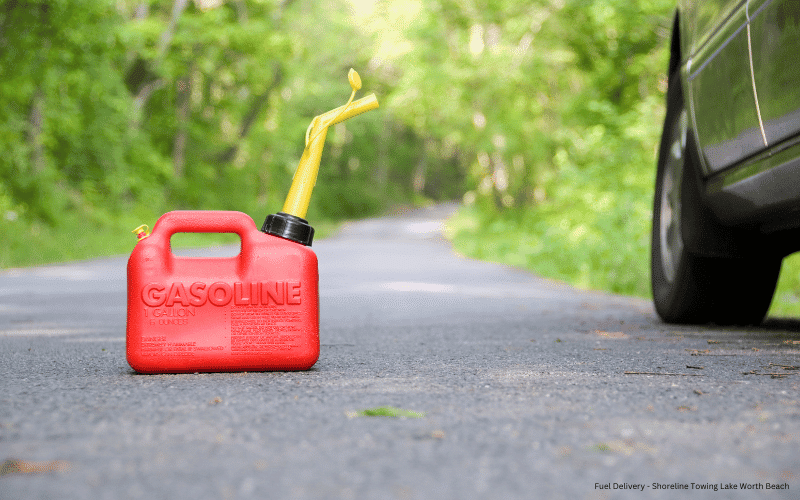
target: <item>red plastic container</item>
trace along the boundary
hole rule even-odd
[[[248,214],[230,211],[173,211],[162,216],[156,224],[151,235],[138,241],[128,261],[127,359],[136,371],[142,373],[291,370],[304,370],[314,365],[319,355],[319,306],[317,257],[310,247],[259,231]],[[222,258],[192,258],[175,256],[170,249],[170,237],[177,232],[236,233],[241,237],[241,251],[238,256]]]

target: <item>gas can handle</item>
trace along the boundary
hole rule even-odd
[[[198,233],[237,233],[244,240],[249,238],[248,233],[258,232],[253,219],[247,214],[236,211],[206,211],[200,210],[194,211],[188,210],[186,211],[171,211],[161,216],[154,227],[150,237],[156,236],[168,239],[175,233],[181,232]]]

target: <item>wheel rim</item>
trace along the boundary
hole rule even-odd
[[[669,151],[664,165],[661,194],[659,229],[660,241],[660,254],[665,278],[669,282],[674,281],[684,247],[681,232],[681,184],[685,158],[688,117],[684,109],[680,114],[676,123],[672,130]]]

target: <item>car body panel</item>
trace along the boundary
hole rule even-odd
[[[795,61],[800,51],[800,2],[793,0],[681,0],[679,7],[679,15],[682,80],[691,118],[692,130],[698,149],[705,202],[723,224],[757,229],[762,234],[791,232],[800,227],[800,68]],[[800,249],[799,242],[789,250]]]
[[[724,24],[712,34],[699,50],[692,56],[691,65],[688,69],[688,85],[692,98],[696,139],[702,153],[703,172],[707,175],[720,171],[760,151],[765,146],[761,135],[755,97],[750,76],[746,12],[744,6],[740,6],[726,18]]]
[[[719,28],[724,25],[726,20],[735,10],[743,8],[747,0],[681,0],[679,9],[685,14],[681,17],[684,21],[682,34],[684,38],[683,53],[687,58],[696,54]]]
[[[776,144],[797,134],[800,130],[800,67],[797,63],[797,59],[800,54],[800,3],[795,0],[776,0],[772,1],[751,2],[750,10],[755,13],[751,26],[753,51],[753,70],[766,137],[769,144]]]
[[[763,234],[768,234],[800,227],[800,137],[796,136],[729,170],[708,180],[705,191],[708,204],[722,222],[731,225],[757,225]]]

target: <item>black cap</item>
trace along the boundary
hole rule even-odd
[[[268,215],[261,229],[262,232],[273,235],[299,243],[307,246],[311,246],[314,234],[314,229],[310,226],[306,220],[290,214],[279,212],[279,213]]]

